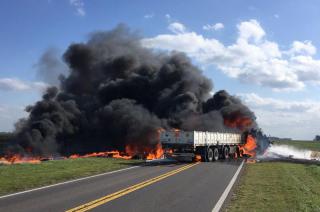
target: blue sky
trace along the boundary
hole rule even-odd
[[[35,65],[43,53],[49,48],[56,48],[61,54],[73,42],[85,41],[91,32],[99,30],[109,30],[120,23],[124,23],[141,34],[145,47],[167,50],[181,50],[187,53],[198,66],[202,67],[206,76],[212,79],[216,90],[224,89],[238,96],[255,111],[260,125],[267,134],[284,137],[291,137],[299,139],[312,139],[316,133],[320,134],[320,98],[319,94],[320,76],[320,58],[317,50],[320,46],[320,24],[320,1],[313,0],[307,1],[298,0],[268,1],[249,0],[217,1],[209,0],[188,2],[173,0],[152,1],[94,0],[1,0],[0,8],[0,131],[9,131],[13,129],[13,124],[18,118],[28,115],[22,110],[25,106],[39,99],[46,84],[37,74]],[[190,45],[185,45],[184,40]]]

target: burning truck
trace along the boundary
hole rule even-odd
[[[257,146],[256,141],[254,137],[248,133],[215,132],[189,131],[171,130],[166,131],[162,131],[160,135],[160,141],[164,150],[165,157],[169,158],[173,158],[179,160],[200,160],[206,162],[218,161],[220,159],[236,158],[244,156],[255,156],[255,150]]]

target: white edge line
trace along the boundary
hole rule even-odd
[[[0,196],[0,200],[1,199],[13,196],[18,195],[35,191],[44,189],[61,185],[75,182],[100,176],[107,175],[111,174],[128,170],[140,167],[142,166],[132,166],[134,167],[130,167],[113,171],[90,176],[76,179],[59,183],[50,185],[37,188],[24,191],[19,192],[6,195],[2,196]]]
[[[241,165],[239,167],[231,180],[223,193],[213,209],[212,208],[212,212],[219,212],[230,191],[234,184],[244,164],[244,161],[242,161]]]

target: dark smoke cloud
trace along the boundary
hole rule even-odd
[[[142,47],[138,36],[123,25],[120,25],[111,31],[93,33],[88,41],[84,43],[73,43],[64,53],[63,58],[69,69],[69,74],[61,78],[60,87],[50,87],[44,95],[42,100],[27,108],[30,115],[28,119],[19,123],[17,131],[17,145],[32,154],[45,155],[57,153],[68,154],[76,152],[83,152],[96,151],[115,148],[124,150],[126,145],[151,148],[156,145],[157,129],[162,128],[180,128],[184,130],[202,130],[213,131],[232,130],[224,124],[227,119],[245,118],[251,120],[250,124],[233,130],[243,131],[255,127],[255,116],[238,98],[231,96],[225,91],[220,91],[210,97],[213,86],[211,81],[203,75],[201,70],[194,66],[185,54],[176,52],[166,53],[159,53]],[[50,72],[50,60],[43,59],[42,66]],[[44,54],[43,58],[48,58]]]

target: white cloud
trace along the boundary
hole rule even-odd
[[[28,113],[23,109],[26,107],[21,107],[14,105],[0,105],[0,132],[13,131],[14,129],[14,125],[19,119],[24,118],[28,116]]]
[[[42,94],[49,85],[43,82],[33,82],[23,81],[19,79],[15,78],[0,78],[0,95],[6,92],[15,92],[9,94],[13,97],[4,101],[0,101],[0,131],[11,131],[14,129],[14,125],[20,118],[27,117],[28,113],[24,110],[27,105],[33,104],[34,101],[40,98],[39,94]],[[27,102],[24,101],[22,97],[28,95]]]
[[[182,23],[176,22],[172,22],[174,23],[170,23],[168,27],[168,29],[174,33],[179,34],[185,33],[186,32],[186,28]]]
[[[217,39],[211,38],[207,38],[200,34],[190,31],[186,31],[186,27],[179,22],[179,27],[175,27],[171,26],[175,34],[161,34],[151,38],[143,39],[142,42],[146,47],[164,50],[175,50],[184,52],[195,59],[199,63],[204,66],[214,65],[229,77],[237,79],[241,82],[269,87],[276,91],[281,90],[301,90],[309,83],[320,84],[320,60],[315,59],[313,56],[316,52],[316,47],[314,47],[310,41],[294,41],[288,50],[281,50],[276,42],[270,41],[266,39],[266,33],[257,20],[250,20],[242,22],[237,25],[238,32],[238,36],[235,42],[229,45],[225,45]]]
[[[0,78],[0,90],[9,91],[21,91],[38,90],[42,91],[48,86],[46,83],[42,82],[25,82],[20,80],[16,78]]]
[[[302,41],[304,42],[298,41],[294,41],[290,50],[289,49],[289,54],[296,55],[302,54],[305,55],[311,55],[309,56],[316,54],[316,47],[314,46],[313,45],[311,41]]]
[[[249,93],[245,94],[237,94],[242,98],[243,98],[248,105],[255,107],[264,108],[270,111],[276,111],[291,112],[296,113],[294,112],[308,113],[315,114],[319,116],[320,118],[320,102],[310,100],[298,101],[287,101],[278,99],[270,98],[264,98],[254,93]]]
[[[70,4],[71,5],[75,8],[78,15],[81,16],[85,16],[86,14],[84,7],[84,3],[83,0],[69,0]]]
[[[30,86],[26,84],[20,80],[15,78],[1,78],[0,81],[0,89],[5,90],[10,90],[21,91],[30,89]]]
[[[265,32],[257,21],[252,19],[253,20],[242,22],[239,24],[237,26],[239,33],[238,42],[249,42],[251,38],[256,43],[260,41],[265,36]]]
[[[150,19],[154,17],[154,14],[152,13],[150,14],[145,14],[144,17],[146,19]]]
[[[320,116],[320,102],[316,101],[307,100],[299,101],[286,101],[278,99],[270,98],[264,98],[254,93],[247,94],[238,94],[243,101],[255,112],[258,118],[258,122],[261,127],[269,134],[276,136],[285,137],[289,137],[291,136],[296,139],[313,139],[316,134],[319,134]]]
[[[224,28],[224,25],[221,23],[218,23],[214,24],[207,24],[203,26],[203,30],[210,31],[216,31],[220,30]]]
[[[274,14],[274,18],[279,19],[280,18],[279,14]]]

